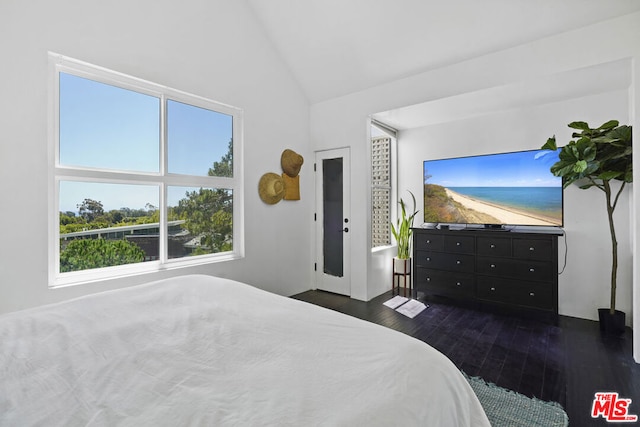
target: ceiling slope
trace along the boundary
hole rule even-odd
[[[280,54],[312,104],[359,91],[402,78],[589,25],[598,22],[640,10],[640,1],[634,0],[605,1],[601,0],[458,0],[447,2],[431,0],[247,0],[263,27],[266,34]]]

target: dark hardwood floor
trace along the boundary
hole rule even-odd
[[[368,302],[364,302],[321,291],[308,291],[292,297],[385,326],[422,340],[446,355],[462,370],[472,376],[478,376],[488,381],[531,397],[560,403],[568,414],[570,426],[590,426],[613,425],[602,418],[591,419],[591,410],[595,392],[608,391],[618,392],[620,397],[632,399],[629,414],[640,415],[640,366],[632,360],[632,332],[628,329],[623,337],[610,337],[601,334],[597,322],[563,316],[551,321],[542,321],[515,315],[499,314],[491,310],[454,305],[444,301],[427,301],[430,307],[412,320],[382,304],[393,296],[388,292]]]

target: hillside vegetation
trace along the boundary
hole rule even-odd
[[[497,219],[489,215],[465,207],[452,199],[447,195],[445,187],[434,184],[424,184],[424,221],[428,223],[470,223],[481,224],[498,223]]]

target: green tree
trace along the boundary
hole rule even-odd
[[[213,167],[208,170],[208,176],[225,177],[233,177],[233,140],[231,139],[228,144],[228,150],[226,154],[221,158],[221,160],[213,163]]]
[[[93,222],[96,218],[104,215],[104,211],[103,204],[99,201],[94,200],[92,199],[86,198],[82,203],[77,205],[78,211],[81,217],[85,218],[86,222]]]
[[[61,251],[60,258],[60,271],[64,272],[77,271],[96,268],[105,267],[142,262],[145,255],[143,250],[133,243],[125,240],[107,240],[99,238],[97,239],[85,239],[75,240],[71,242]]]
[[[170,210],[170,221],[172,216],[176,215],[185,220],[185,226],[190,234],[199,237],[200,247],[193,252],[197,254],[214,253],[233,250],[232,238],[233,234],[233,199],[231,190],[223,189],[210,189],[200,188],[199,190],[187,192],[185,198],[180,200],[177,207]],[[225,177],[233,177],[233,140],[229,140],[228,151],[219,161],[214,162],[212,167],[208,171],[208,176]]]
[[[232,250],[232,233],[233,229],[232,218],[232,195],[230,191],[222,189],[201,189],[186,193],[187,197],[179,201],[178,209],[181,213],[181,217],[185,219],[185,226],[189,233],[200,238],[200,247],[194,252],[198,254],[222,252]]]
[[[111,224],[115,224],[119,223],[123,221],[124,217],[123,213],[119,210],[110,210],[105,216],[109,221]]]
[[[68,212],[60,212],[60,225],[63,226],[63,225],[76,224],[86,223],[86,220],[84,218],[76,216],[74,212],[66,211]]]

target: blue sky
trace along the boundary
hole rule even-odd
[[[550,167],[558,160],[557,153],[545,150],[534,150],[521,152],[482,156],[467,157],[425,161],[422,170],[432,176],[425,182],[449,187],[515,187],[522,186],[529,187],[538,186],[549,187],[562,185],[561,178],[553,176],[550,171]]]
[[[157,173],[160,169],[160,99],[155,97],[82,78],[60,72],[60,164],[65,165],[117,170]],[[206,176],[209,168],[226,154],[232,135],[232,116],[175,101],[169,99],[167,107],[168,172],[173,173]],[[144,208],[146,202],[158,206],[159,200],[158,187],[139,185],[90,184],[63,182],[60,188],[60,210],[77,212],[76,206],[86,198],[102,201],[105,210],[127,207],[134,209]],[[178,201],[169,199],[170,205]]]

